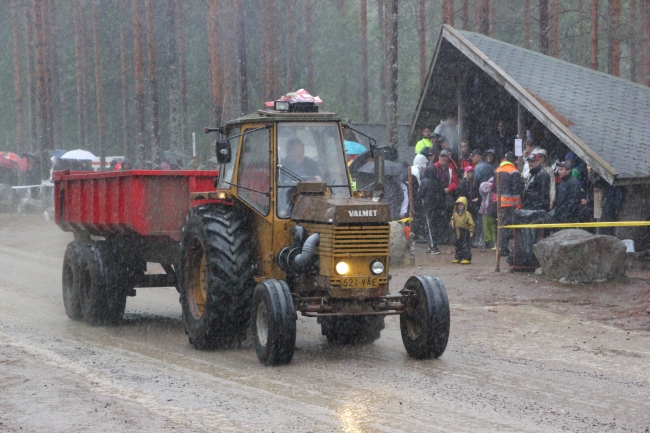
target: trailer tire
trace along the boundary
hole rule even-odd
[[[384,316],[378,315],[368,315],[366,316],[325,316],[320,319],[321,327],[321,332],[327,339],[328,343],[346,345],[355,345],[370,344],[380,338],[381,331],[385,328]]]
[[[181,246],[181,262],[179,269],[180,300],[184,325],[190,342],[196,349],[208,349],[229,346],[245,339],[250,313],[250,306],[254,284],[253,280],[252,251],[251,239],[247,218],[232,206],[220,206],[200,206],[191,210],[184,228]]]
[[[296,323],[297,317],[292,297],[288,285],[282,280],[269,279],[257,284],[254,291],[251,312],[251,326],[255,344],[256,353],[260,362],[266,366],[288,364],[292,359],[294,353],[296,337]]]
[[[74,241],[68,244],[64,256],[62,274],[62,292],[65,311],[68,317],[73,320],[79,320],[83,319],[80,301],[80,282],[81,260],[81,253],[82,249],[78,242]]]
[[[118,272],[119,261],[116,257],[118,253],[113,253],[108,242],[104,241],[91,241],[82,248],[80,280],[80,302],[83,319],[88,323],[95,325],[113,325],[119,323],[124,313],[126,301],[126,292],[122,286],[117,283],[116,272]]]
[[[411,293],[405,301],[404,313],[400,317],[400,327],[403,343],[409,356],[416,359],[430,359],[440,357],[445,351],[449,337],[450,325],[450,313],[448,297],[443,284],[438,278],[429,276],[413,276],[406,282],[404,290]]]

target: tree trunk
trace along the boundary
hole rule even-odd
[[[525,0],[524,7],[524,48],[530,49],[531,33],[531,20],[530,15],[531,11],[530,6],[530,0]]]
[[[398,134],[397,130],[398,120],[398,0],[389,0],[386,17],[387,21],[387,37],[388,35],[387,47],[388,85],[388,98],[386,108],[388,117],[387,122],[387,143],[395,149],[398,145]]]
[[[21,5],[18,0],[11,0],[11,19],[12,25],[14,80],[14,104],[16,119],[16,151],[19,153],[24,150],[24,113],[23,104],[22,79],[19,32],[20,22],[19,10]]]
[[[180,149],[182,152],[187,154],[188,145],[187,144],[187,128],[187,85],[186,62],[186,52],[184,26],[184,13],[183,6],[185,2],[181,1],[177,1],[177,35],[178,39],[177,44],[178,52],[179,74],[180,104],[180,120],[181,126]]]
[[[550,54],[549,49],[549,15],[548,0],[539,0],[539,44],[540,52],[547,55]]]
[[[286,70],[286,91],[289,92],[293,90],[293,61],[294,57],[293,48],[293,12],[288,1],[285,6],[285,23],[286,27],[285,34]]]
[[[490,29],[490,0],[477,0],[480,2],[478,8],[478,32],[485,35],[489,35]]]
[[[637,20],[637,4],[636,0],[630,0],[629,7],[630,7],[629,14],[629,27],[630,31],[629,34],[630,56],[630,80],[636,83],[638,79],[637,75],[638,71],[638,50],[637,46],[638,42],[637,31],[638,33]]]
[[[179,71],[178,63],[176,17],[178,0],[168,0],[166,13],[167,17],[168,47],[167,53],[168,57],[167,60],[169,71],[169,148],[173,150],[180,150],[180,136],[181,132],[180,119],[180,104]]]
[[[50,108],[52,112],[52,145],[54,146],[61,141],[63,134],[63,120],[59,112],[62,102],[61,92],[59,90],[60,81],[58,67],[58,51],[57,47],[58,37],[58,26],[56,18],[56,9],[54,0],[49,0],[49,18],[48,23],[50,38],[50,56],[51,83],[52,102]]]
[[[85,117],[87,114],[85,110],[84,95],[83,91],[84,87],[83,83],[85,78],[82,61],[82,33],[81,26],[84,25],[81,14],[81,0],[74,0],[73,7],[74,32],[75,48],[76,79],[77,113],[77,134],[78,148],[86,148],[85,123]]]
[[[144,40],[142,22],[141,0],[132,0],[132,12],[133,32],[134,50],[133,48],[134,64],[135,92],[135,110],[136,132],[135,141],[136,145],[135,150],[136,158],[136,162],[139,167],[144,167],[146,159],[145,138],[145,107],[144,84]]]
[[[348,63],[346,54],[348,50],[347,46],[347,38],[345,25],[346,9],[346,4],[345,0],[338,0],[339,18],[339,32],[338,39],[341,50],[338,55],[338,66],[339,72],[338,76],[339,88],[339,94],[340,108],[341,112],[346,113],[348,112],[347,83],[347,77]]]
[[[264,15],[265,29],[265,38],[267,45],[267,50],[265,54],[266,64],[265,80],[266,86],[266,93],[265,97],[267,101],[279,98],[278,82],[277,75],[277,55],[278,51],[277,42],[277,32],[276,27],[278,23],[277,16],[277,5],[276,0],[265,0],[266,10]]]
[[[37,107],[37,90],[36,67],[36,55],[34,37],[33,5],[32,0],[24,0],[25,30],[25,39],[27,63],[27,78],[28,100],[29,136],[29,149],[34,153],[37,149],[38,140]]]
[[[82,148],[91,150],[95,152],[97,151],[96,147],[89,144],[95,140],[91,140],[91,135],[89,111],[90,98],[89,79],[90,75],[89,70],[89,63],[87,23],[87,3],[82,0],[80,3],[80,21],[81,23],[80,30],[81,52],[82,84],[83,122],[81,126],[84,130],[83,135],[84,140]]]
[[[47,41],[45,30],[45,2],[39,1],[33,2],[34,8],[35,34],[36,52],[37,86],[39,101],[39,149],[42,161],[48,161],[48,157],[47,150],[50,148],[48,140],[50,135],[48,118],[47,81],[47,63],[46,49]],[[41,174],[45,179],[45,174],[47,170],[46,164],[42,164]]]
[[[48,136],[46,141],[47,145],[47,149],[52,149],[54,144],[54,111],[53,104],[54,100],[53,83],[53,73],[52,48],[52,30],[53,10],[50,8],[51,4],[51,0],[45,0],[43,6],[43,20],[45,44],[44,48],[45,56],[45,75],[46,85]],[[43,173],[48,174],[44,178],[49,177],[49,170],[45,171],[42,167]],[[44,159],[48,160],[49,158]]]
[[[120,49],[121,71],[122,99],[122,139],[123,155],[127,158],[133,158],[130,142],[131,138],[130,130],[131,120],[129,106],[129,91],[128,68],[127,25],[126,0],[119,0],[120,28]]]
[[[306,3],[305,18],[306,40],[306,48],[305,46],[306,54],[306,80],[309,92],[316,92],[313,88],[314,84],[313,79],[313,56],[312,52],[313,40],[312,30],[313,16],[313,9],[312,0],[307,0]]]
[[[420,84],[422,88],[425,84],[426,76],[426,27],[425,0],[419,0],[419,24],[418,28],[419,38],[419,46],[420,68]]]
[[[218,22],[219,12],[219,0],[208,0],[208,12],[207,17],[209,66],[210,86],[210,93],[211,97],[210,102],[211,125],[220,125],[222,114],[222,110],[221,63],[219,53]]]
[[[461,0],[461,14],[462,30],[468,30],[469,28],[469,0]]]
[[[98,125],[98,143],[100,162],[100,170],[105,170],[105,151],[104,147],[105,133],[104,114],[103,91],[103,87],[101,75],[101,63],[100,46],[98,34],[98,22],[99,18],[98,9],[98,0],[93,0],[92,5],[93,44],[95,76],[95,84],[97,105]]]
[[[549,54],[554,57],[559,58],[560,56],[560,5],[559,0],[550,0],[549,27]]]
[[[610,21],[608,31],[608,73],[615,76],[620,76],[621,44],[620,34],[621,0],[609,0],[608,5],[608,13]]]
[[[442,18],[443,24],[448,24],[454,26],[454,0],[442,0]]]
[[[151,131],[152,135],[152,160],[155,167],[159,167],[161,153],[159,127],[159,108],[157,84],[157,66],[155,42],[155,30],[154,17],[153,0],[145,0],[145,18],[147,29],[146,35],[147,49],[147,70],[149,82],[150,102]]]
[[[590,49],[590,65],[593,70],[598,70],[598,0],[591,0],[592,5],[591,10],[591,26]]]
[[[229,54],[232,52],[231,43],[231,35],[227,32],[221,30],[227,28],[226,21],[223,19],[226,14],[229,15],[227,11],[223,11],[220,15],[222,20],[219,26],[220,36],[220,53],[226,53],[222,57],[222,87],[223,91],[222,124],[231,118],[232,110],[232,102],[233,94],[231,82],[232,78],[231,70],[233,66],[232,64],[233,57]],[[228,9],[227,2],[224,9]]]
[[[361,91],[362,113],[362,121],[366,123],[369,122],[369,91],[368,68],[368,44],[367,21],[367,0],[361,0],[360,8],[361,30],[361,76],[362,84]],[[422,71],[422,47],[420,53],[421,69]],[[420,38],[420,42],[422,43],[422,32]],[[424,31],[424,29],[420,27],[420,32]],[[423,19],[421,14],[420,21],[422,22]],[[423,0],[420,1],[421,5],[423,4]]]
[[[584,67],[585,47],[585,43],[584,36],[585,32],[584,19],[584,0],[578,0],[579,26],[579,32],[578,30],[579,36],[578,40],[579,50],[579,64]]]
[[[489,13],[490,17],[489,32],[490,37],[495,38],[497,37],[497,31],[496,33],[497,25],[496,27],[497,17],[497,2],[498,1],[494,0],[490,2],[489,8],[490,12]]]
[[[650,87],[650,0],[643,0],[643,26],[645,35],[644,50],[644,61],[645,65],[643,66],[645,77],[645,85]]]
[[[379,62],[380,67],[379,80],[379,89],[387,89],[387,80],[386,67],[387,63],[386,58],[387,55],[386,50],[386,34],[385,9],[384,0],[377,0],[379,33],[380,39],[379,44],[381,51]],[[380,91],[381,122],[387,122],[387,117],[386,108],[387,100],[385,91]]]
[[[244,13],[243,4],[243,0],[236,0],[236,6],[237,38],[238,60],[239,69],[238,78],[240,103],[240,115],[244,115],[248,113],[248,94],[247,71],[247,61],[246,38]]]

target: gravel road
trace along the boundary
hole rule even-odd
[[[94,327],[67,319],[61,299],[61,266],[65,246],[73,237],[37,215],[23,216],[0,214],[0,432],[172,431],[279,432],[650,432],[650,314],[646,314],[650,276],[638,273],[615,284],[593,287],[563,286],[534,275],[495,273],[490,253],[476,252],[472,266],[450,265],[451,254],[429,257],[418,252],[418,266],[394,269],[391,287],[399,289],[408,276],[418,273],[440,276],[447,288],[451,306],[451,337],[445,354],[438,360],[416,361],[408,358],[402,345],[397,317],[388,317],[381,339],[369,346],[328,346],[314,319],[299,318],[296,354],[291,364],[280,368],[261,367],[251,347],[203,352],[192,349],[184,334],[177,294],[174,288],[138,289],[137,297],[128,299],[125,319],[118,327]]]

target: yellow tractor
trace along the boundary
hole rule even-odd
[[[335,113],[322,112],[312,103],[276,102],[274,107],[230,121],[218,128],[206,128],[206,132],[220,132],[226,139],[216,141],[216,158],[220,168],[214,191],[193,193],[192,200],[200,205],[191,208],[183,231],[178,282],[185,326],[191,344],[200,349],[229,345],[244,339],[250,324],[258,359],[265,365],[289,364],[294,354],[297,313],[317,319],[328,342],[339,344],[364,344],[379,339],[386,315],[400,315],[401,335],[407,352],[412,358],[427,359],[440,357],[447,346],[450,324],[449,304],[444,286],[437,277],[413,275],[396,294],[389,291],[389,264],[390,212],[387,204],[381,202],[381,189],[362,197],[351,189],[343,139],[343,129],[348,128]],[[377,173],[382,174],[382,159],[374,146]]]

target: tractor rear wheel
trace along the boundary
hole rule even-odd
[[[365,316],[327,316],[320,319],[322,335],[326,336],[328,342],[334,344],[352,345],[369,344],[380,338],[381,330],[385,328],[384,316],[376,315],[369,315]]]
[[[253,276],[251,238],[246,218],[231,206],[200,206],[191,210],[184,228],[181,246],[181,261],[179,272],[180,296],[183,320],[190,343],[197,349],[207,349],[226,346],[244,340],[249,317],[250,305],[254,285]]]
[[[437,358],[444,353],[448,341],[450,328],[450,312],[447,294],[442,282],[437,277],[423,276],[414,276],[409,279],[405,285],[404,290],[410,292],[405,302],[404,312],[400,317],[400,327],[403,343],[409,356],[418,359],[426,359]]]
[[[81,253],[82,249],[78,242],[74,241],[67,246],[64,256],[62,274],[62,289],[63,301],[66,313],[69,318],[73,320],[79,320],[83,319],[80,301]]]
[[[297,317],[291,294],[288,286],[285,281],[269,279],[257,284],[254,291],[251,312],[251,327],[255,342],[255,348],[259,361],[265,365],[281,365],[290,363],[294,353],[296,337],[296,323]]]
[[[81,311],[84,320],[88,323],[96,325],[113,325],[119,323],[124,313],[126,301],[126,290],[119,284],[116,276],[119,271],[118,253],[111,251],[109,241],[92,241],[83,246],[82,251],[79,287]]]

